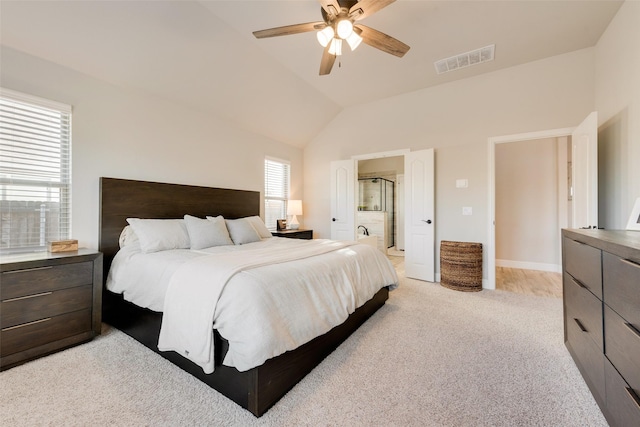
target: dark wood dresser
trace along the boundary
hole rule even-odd
[[[640,232],[608,230],[563,230],[563,279],[565,344],[607,420],[611,426],[640,426]]]
[[[2,256],[0,264],[0,370],[4,370],[44,355],[90,340],[101,332],[102,275],[102,254],[96,251],[81,249],[73,252],[59,253],[40,252],[36,253]]]

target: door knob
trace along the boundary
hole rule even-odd
[[[428,223],[426,224],[431,224],[432,222],[430,219],[428,220],[423,220],[421,221]]]
[[[334,222],[338,220],[336,218],[332,218],[333,223]]]

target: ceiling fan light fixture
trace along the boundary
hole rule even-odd
[[[334,38],[335,33],[334,32],[333,28],[331,26],[327,26],[322,30],[317,32],[317,38],[319,43],[324,47],[326,47]]]
[[[374,48],[397,57],[402,57],[411,47],[390,36],[372,28],[356,23],[395,2],[395,0],[319,0],[322,21],[302,23],[271,28],[252,32],[257,39],[291,35],[315,31],[319,43],[323,48],[319,71],[320,76],[329,74],[336,60],[338,55],[342,55],[343,41],[347,42],[353,52],[363,42]],[[483,53],[484,56],[489,56],[489,52]]]
[[[337,38],[333,38],[335,39],[332,39],[331,44],[329,48],[329,54],[333,55],[338,56],[342,55],[342,39]]]
[[[362,38],[356,31],[353,31],[352,33],[346,40],[350,47],[352,51],[356,51],[354,50],[359,46],[363,39]]]
[[[336,31],[339,38],[343,39],[347,39],[353,32],[353,24],[348,18],[344,18],[337,21],[336,26]]]

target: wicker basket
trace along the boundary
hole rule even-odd
[[[469,292],[476,292],[482,290],[482,244],[478,243],[445,241],[441,241],[440,254],[440,269],[441,277],[440,282],[442,286],[455,290]]]

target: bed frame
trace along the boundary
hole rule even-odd
[[[228,349],[228,342],[214,330],[215,368],[213,374],[205,374],[202,368],[175,352],[159,352],[157,346],[162,314],[136,306],[124,300],[121,295],[113,293],[103,288],[103,321],[122,331],[229,398],[258,417],[263,414],[385,303],[388,297],[388,290],[385,286],[370,300],[358,309],[342,324],[298,348],[266,361],[263,365],[244,372],[221,364]],[[99,249],[104,255],[104,283],[112,261],[119,248],[118,239],[128,217],[149,218],[181,218],[186,214],[200,217],[221,215],[230,219],[260,214],[260,192],[107,178],[102,177],[100,181],[100,238]]]

